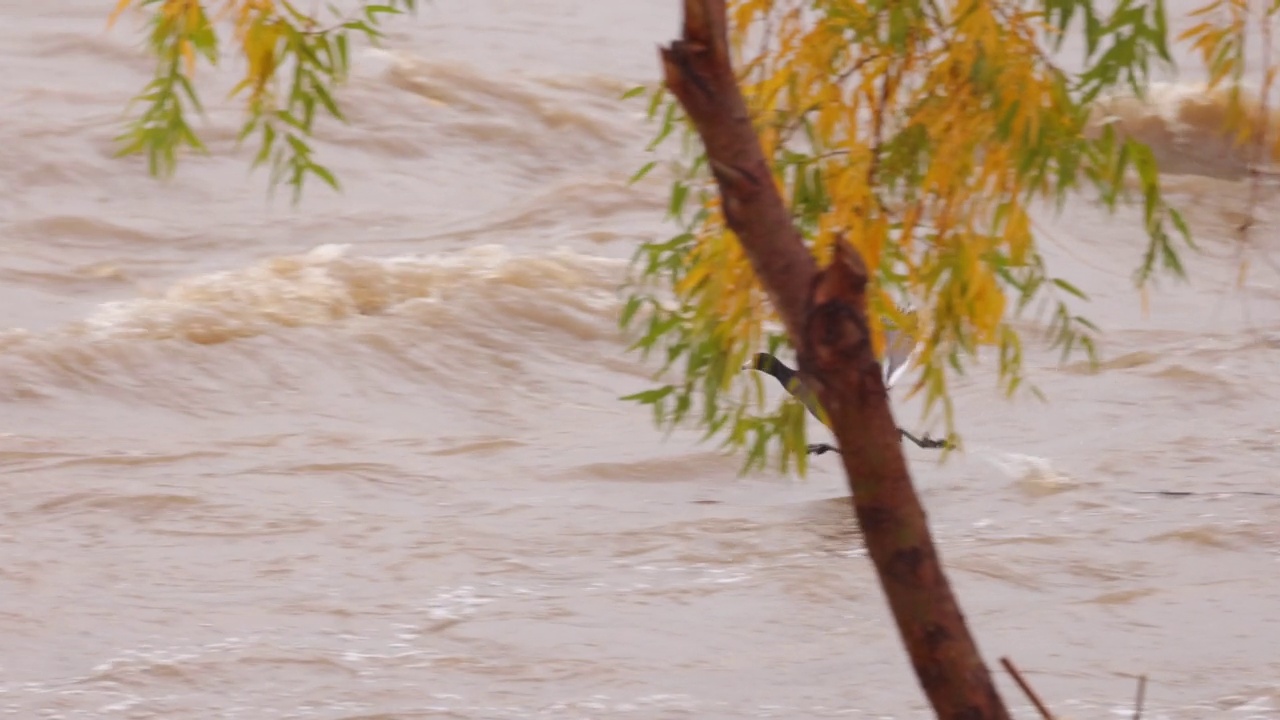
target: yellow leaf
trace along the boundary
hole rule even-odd
[[[1215,0],[1188,13],[1188,17],[1197,17],[1209,14],[1221,8],[1224,0]]]
[[[193,45],[189,38],[183,36],[179,41],[179,49],[184,61],[187,75],[190,76],[194,75],[195,69],[196,59]]]
[[[1023,263],[1031,243],[1029,219],[1025,211],[1020,204],[1014,203],[1011,207],[1005,224],[1004,235],[1004,240],[1008,247],[1011,261],[1019,265]]]
[[[1180,33],[1176,38],[1177,41],[1184,41],[1195,37],[1199,37],[1204,35],[1215,28],[1212,23],[1204,22],[1187,29]]]
[[[161,9],[161,16],[167,22],[173,22],[185,11],[185,7],[188,0],[164,0]]]
[[[109,28],[113,27],[115,23],[119,18],[132,4],[134,0],[118,0],[117,4],[108,17],[107,26]]]

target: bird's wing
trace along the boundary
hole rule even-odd
[[[785,389],[796,398],[822,423],[829,426],[829,419],[812,389],[803,383],[797,374],[789,378],[784,384]]]
[[[918,351],[918,345],[909,334],[893,330],[886,330],[886,343],[885,356],[882,361],[884,382],[887,389],[893,387],[896,382],[906,371],[914,361]]]

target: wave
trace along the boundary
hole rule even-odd
[[[325,245],[299,255],[270,257],[245,267],[182,278],[155,295],[102,304],[81,320],[42,333],[14,328],[0,333],[0,395],[17,399],[43,396],[50,387],[122,383],[132,388],[166,372],[190,375],[193,366],[217,376],[245,375],[242,360],[255,366],[286,365],[292,375],[305,375],[307,366],[365,366],[381,361],[419,369],[455,357],[474,370],[488,365],[510,369],[527,359],[551,354],[563,360],[604,360],[620,352],[617,289],[626,261],[562,250],[521,254],[493,244],[451,253],[378,258],[351,254],[349,246]]]
[[[640,158],[651,128],[635,121],[640,105],[620,99],[627,85],[615,79],[590,74],[546,76],[506,72],[499,76],[467,62],[423,58],[410,52],[372,49],[361,58],[361,77],[343,90],[352,120],[351,129],[335,128],[329,133],[341,144],[389,157],[432,159],[456,153],[500,164],[508,175],[514,170],[529,177],[560,174],[566,169],[612,165],[621,154]],[[645,161],[640,159],[633,162],[635,168]]]
[[[276,328],[334,324],[352,317],[396,313],[413,301],[427,306],[452,302],[482,303],[491,302],[507,305],[504,295],[517,294],[525,301],[538,297],[541,305],[565,307],[599,317],[615,305],[614,291],[624,263],[563,250],[543,255],[515,255],[502,246],[487,245],[451,254],[378,258],[348,255],[349,245],[324,245],[302,255],[273,257],[241,269],[199,275],[177,281],[158,296],[103,304],[75,330],[88,339],[120,338],[177,339],[208,345],[262,334]],[[549,324],[557,321],[544,315]]]
[[[1240,143],[1229,129],[1230,97],[1226,89],[1209,90],[1206,85],[1198,83],[1154,83],[1141,98],[1128,94],[1117,94],[1100,99],[1095,106],[1092,122],[1093,130],[1108,124],[1122,135],[1136,139],[1151,147],[1162,172],[1173,175],[1194,175],[1229,180],[1238,180],[1249,177],[1257,159],[1254,145]],[[1259,124],[1263,114],[1258,100],[1246,92],[1241,99],[1243,114]],[[1280,128],[1280,110],[1269,108],[1266,114],[1267,137],[1274,141]],[[1271,151],[1262,161],[1268,165],[1280,160],[1280,144],[1273,144]]]

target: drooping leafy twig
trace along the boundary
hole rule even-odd
[[[1096,328],[1066,302],[1085,295],[1049,269],[1030,218],[1034,204],[1090,190],[1112,211],[1135,195],[1149,242],[1135,280],[1144,284],[1161,272],[1182,273],[1178,239],[1191,240],[1186,223],[1163,197],[1154,157],[1146,146],[1108,132],[1088,134],[1089,98],[1119,87],[1140,88],[1154,66],[1169,58],[1167,25],[1163,3],[1041,0],[1043,14],[998,0],[910,0],[888,3],[729,0],[731,44],[742,56],[740,78],[751,123],[760,136],[765,161],[811,254],[825,260],[841,234],[863,251],[871,274],[870,309],[874,343],[902,300],[921,309],[920,335],[925,345],[913,391],[924,394],[926,413],[942,413],[948,437],[956,434],[949,385],[984,346],[996,346],[1001,386],[1007,393],[1035,388],[1024,372],[1021,339],[1013,324],[1022,312],[1038,311],[1047,298],[1050,341],[1066,355],[1080,350],[1094,358]],[[623,325],[636,339],[636,348],[665,356],[658,388],[631,398],[653,406],[655,419],[664,430],[694,419],[728,446],[747,449],[744,470],[763,465],[775,449],[783,470],[794,460],[804,471],[805,429],[792,400],[761,416],[764,397],[757,383],[734,383],[742,360],[767,345],[770,351],[788,343],[743,250],[730,232],[706,154],[690,139],[692,127],[683,108],[664,88],[634,90],[632,96],[648,95],[650,116],[659,121],[654,145],[679,137],[683,151],[671,189],[669,214],[680,225],[676,236],[646,243],[636,252]],[[1046,46],[1073,33],[1085,40],[1086,68],[1073,76],[1053,64]],[[744,42],[751,31],[761,33],[758,44]],[[664,377],[669,369],[681,374],[677,382]]]
[[[173,175],[182,151],[207,152],[189,121],[190,111],[204,113],[194,81],[199,59],[215,67],[227,55],[214,24],[223,18],[231,18],[236,54],[245,61],[246,73],[230,94],[244,99],[246,116],[236,142],[256,137],[258,146],[252,166],[268,165],[271,189],[281,184],[291,185],[296,203],[308,177],[315,177],[336,190],[340,184],[332,172],[317,160],[310,142],[318,113],[346,122],[334,92],[347,78],[350,66],[350,44],[355,36],[376,43],[381,36],[379,24],[382,17],[415,11],[418,0],[391,0],[363,3],[356,12],[345,14],[330,6],[330,24],[284,0],[228,0],[218,15],[210,15],[204,3],[185,0],[119,0],[109,20],[112,24],[131,6],[147,12],[147,45],[157,62],[155,77],[132,102],[145,108],[129,120],[123,133],[117,137],[119,155],[145,154],[150,174],[161,178]]]

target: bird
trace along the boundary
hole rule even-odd
[[[755,353],[751,361],[743,369],[757,370],[773,376],[787,392],[799,400],[820,422],[830,427],[830,422],[814,391],[803,383],[798,372],[769,352]],[[914,361],[920,348],[908,334],[892,329],[886,329],[886,352],[882,364],[883,379],[886,389],[892,388]],[[910,440],[919,447],[932,449],[949,447],[947,440],[932,439],[927,435],[919,437],[899,427],[900,436]],[[825,443],[809,444],[807,453],[818,455],[828,452],[839,452],[838,448]]]

